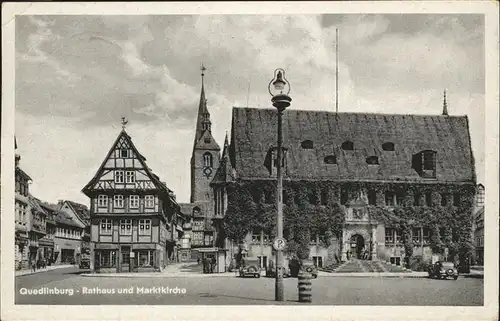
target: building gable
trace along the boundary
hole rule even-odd
[[[93,179],[84,187],[83,192],[87,194],[92,191],[119,190],[161,190],[167,193],[170,191],[149,168],[145,162],[145,157],[141,155],[133,143],[129,135],[123,130],[114,143]]]
[[[71,218],[72,221],[76,223],[77,226],[83,228],[86,226],[85,224],[76,213],[69,203],[67,202],[63,202],[65,203],[60,204],[60,211],[62,211],[67,214],[69,218]]]

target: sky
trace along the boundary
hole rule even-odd
[[[339,111],[438,115],[442,112],[443,92],[446,88],[449,115],[468,115],[478,182],[484,182],[485,77],[484,20],[483,15],[401,14],[384,15],[367,14],[322,15],[235,15],[53,16],[17,16],[15,22],[16,85],[15,100],[15,131],[21,168],[31,176],[30,193],[45,201],[56,202],[60,199],[67,199],[89,205],[89,200],[80,190],[92,179],[121,130],[121,116],[130,120],[126,129],[140,153],[146,157],[148,166],[176,193],[178,202],[189,202],[190,178],[189,166],[201,86],[200,65],[205,64],[205,86],[214,137],[222,147],[225,133],[230,131],[232,106],[270,108],[270,97],[267,88],[276,68],[284,68],[291,86],[292,108],[335,111],[335,29],[339,29]]]

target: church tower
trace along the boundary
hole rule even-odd
[[[202,83],[201,90],[195,135],[193,150],[191,160],[191,203],[204,202],[212,201],[213,197],[212,192],[210,187],[210,183],[219,165],[220,157],[220,147],[212,136],[210,114],[207,108],[207,102],[204,89],[204,73],[206,69],[202,64],[201,71]]]

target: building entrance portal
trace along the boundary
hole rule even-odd
[[[359,259],[363,259],[364,258],[365,250],[365,241],[362,235],[358,234],[356,234],[351,237],[350,243],[351,245],[351,252],[355,258]]]

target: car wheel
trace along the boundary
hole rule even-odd
[[[261,275],[259,274],[254,275],[258,278],[260,278]]]
[[[454,276],[454,280],[457,280],[458,278],[458,276]]]

